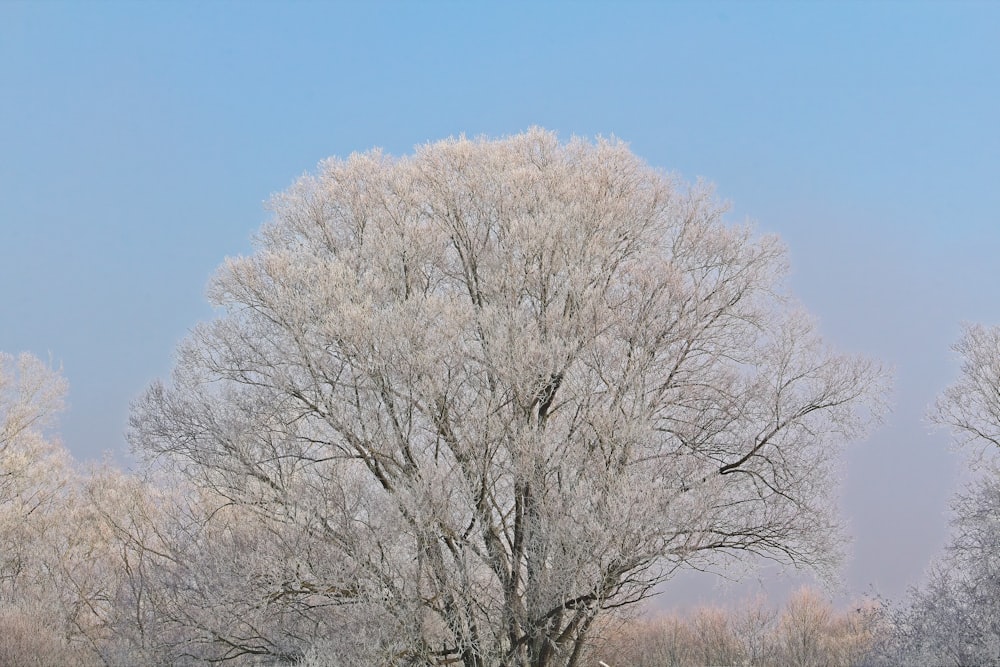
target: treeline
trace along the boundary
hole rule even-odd
[[[603,629],[594,640],[593,664],[604,663],[613,667],[699,667],[707,665],[742,665],[786,667],[846,667],[863,664],[872,656],[878,633],[885,631],[884,615],[876,601],[865,600],[847,611],[837,611],[826,598],[816,590],[804,588],[793,595],[781,610],[773,608],[764,600],[755,600],[735,609],[703,607],[686,615],[670,614],[644,619],[635,619]]]

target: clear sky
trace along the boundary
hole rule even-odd
[[[78,459],[96,459],[109,450],[124,461],[127,406],[151,380],[169,373],[174,345],[193,324],[212,315],[201,292],[223,257],[249,251],[251,235],[267,217],[262,203],[326,157],[379,147],[400,155],[417,144],[462,133],[504,135],[538,124],[567,137],[615,134],[653,165],[716,183],[719,195],[733,202],[733,220],[753,219],[762,231],[779,233],[791,249],[793,288],[838,347],[879,357],[896,370],[895,410],[883,428],[848,454],[842,503],[856,543],[845,578],[850,591],[878,590],[896,597],[917,579],[944,539],[948,495],[958,487],[958,457],[921,420],[926,407],[958,368],[948,349],[963,320],[1000,323],[1000,124],[1000,3],[747,2],[743,3],[478,3],[0,2],[0,351],[31,351],[61,364],[72,388],[61,436]],[[704,581],[687,578],[663,597],[711,599]]]

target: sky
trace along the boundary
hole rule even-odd
[[[252,235],[269,217],[264,203],[326,158],[379,147],[401,156],[419,144],[460,134],[502,136],[540,125],[562,136],[617,136],[649,163],[691,180],[707,179],[732,206],[730,219],[781,236],[790,250],[792,287],[835,347],[876,357],[895,371],[894,410],[868,440],[847,450],[840,501],[854,544],[842,578],[848,595],[874,591],[895,598],[917,581],[946,538],[948,499],[962,481],[961,456],[923,418],[935,395],[956,377],[958,362],[949,349],[964,322],[1000,323],[1000,186],[1000,3],[946,2],[623,2],[465,3],[453,2],[28,2],[0,1],[0,351],[29,351],[61,367],[71,388],[59,431],[68,449],[83,462],[108,455],[127,465],[126,425],[130,403],[152,380],[169,375],[174,348],[190,328],[213,315],[202,292],[224,257],[249,253]],[[728,594],[705,575],[683,577],[666,585],[660,604],[706,603]],[[778,589],[797,579],[766,571],[761,580]]]

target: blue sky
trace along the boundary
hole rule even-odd
[[[733,220],[753,219],[762,231],[780,234],[791,249],[793,288],[838,347],[879,357],[896,369],[895,412],[869,442],[850,451],[844,470],[844,506],[855,540],[853,560],[845,571],[848,588],[899,594],[918,577],[944,538],[947,497],[958,485],[958,457],[920,420],[927,405],[957,370],[948,349],[963,320],[1000,323],[1000,219],[1000,3],[666,3],[240,3],[7,2],[0,14],[0,351],[31,351],[61,364],[72,386],[61,435],[76,457],[93,460],[109,450],[124,460],[127,407],[151,380],[168,374],[174,345],[193,324],[212,315],[201,292],[223,257],[250,251],[250,236],[268,216],[262,204],[323,158],[378,146],[398,155],[421,143],[461,133],[503,135],[539,125],[568,136],[617,135],[655,166],[716,183],[719,195],[733,203]],[[677,583],[678,596],[712,598],[702,579]]]

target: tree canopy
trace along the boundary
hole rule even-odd
[[[328,161],[273,200],[274,219],[258,233],[254,254],[225,261],[208,290],[220,317],[197,327],[180,347],[170,383],[155,383],[134,406],[129,437],[135,449],[185,476],[195,486],[260,521],[272,537],[258,600],[263,608],[294,611],[300,622],[321,628],[370,663],[574,665],[598,614],[641,600],[679,568],[724,566],[757,555],[827,571],[836,564],[843,538],[831,495],[840,445],[859,436],[881,411],[886,379],[876,363],[830,350],[785,287],[786,253],[778,239],[723,221],[724,208],[704,185],[691,187],[650,167],[615,140],[560,142],[554,134],[535,129],[502,140],[454,139],[422,146],[411,157],[393,158],[376,151]],[[290,626],[260,624],[254,631],[276,647]],[[218,626],[211,633],[230,645],[248,641],[246,631]],[[364,633],[342,632],[366,618]]]

